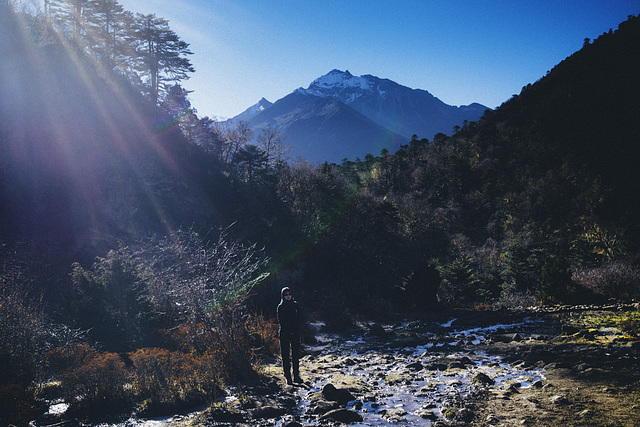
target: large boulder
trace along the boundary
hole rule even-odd
[[[323,387],[322,392],[323,395],[327,400],[336,402],[341,405],[346,405],[350,401],[355,400],[355,396],[347,389],[340,389],[336,388],[333,384],[329,383]]]
[[[336,409],[326,413],[319,418],[320,421],[330,420],[335,421],[340,423],[349,424],[357,422],[362,422],[363,418],[361,415],[354,411],[346,409]]]

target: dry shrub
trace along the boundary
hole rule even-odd
[[[71,404],[70,411],[93,417],[120,412],[131,404],[125,385],[129,383],[130,374],[120,356],[114,353],[102,353],[92,352],[87,355],[79,365],[73,365],[61,375],[60,379],[65,396],[65,400]]]
[[[137,401],[141,402],[140,411],[146,415],[154,414],[174,408],[186,407],[215,400],[221,394],[220,385],[220,359],[214,354],[208,353],[197,355],[162,349],[141,349],[129,355],[133,367],[134,375],[132,383],[132,389]]]
[[[130,395],[127,391],[126,385],[130,380],[131,375],[121,357],[114,353],[102,353],[85,343],[75,343],[52,349],[43,357],[42,370],[43,377],[59,379],[64,400],[71,405],[70,412],[83,416],[94,417],[116,413],[130,406]]]
[[[98,352],[86,343],[76,343],[55,348],[46,353],[43,362],[43,367],[45,371],[45,375],[54,377],[68,371],[77,369],[84,364],[86,359],[90,359],[97,356]]]
[[[250,336],[247,326],[247,318],[238,307],[225,307],[225,308],[211,315],[209,321],[210,331],[210,351],[219,356],[222,363],[225,379],[231,383],[239,383],[248,381],[255,378],[255,372],[252,367],[253,355]]]
[[[38,299],[29,293],[29,288],[26,284],[14,279],[16,275],[6,263],[0,270],[0,383],[8,382],[13,383],[28,383],[33,373],[34,355],[38,354],[46,346],[47,330],[47,324],[43,313],[44,309],[43,294]]]
[[[514,292],[505,294],[497,301],[493,305],[494,309],[514,309],[531,307],[538,306],[539,304],[533,295],[528,292]]]
[[[620,261],[614,261],[595,268],[584,268],[574,271],[572,275],[572,280],[577,283],[591,290],[595,293],[609,298],[622,299],[626,299],[637,298],[640,294],[640,269],[627,263]]]
[[[225,383],[237,383],[252,379],[255,374],[252,365],[256,350],[268,348],[272,351],[278,351],[277,334],[277,327],[262,320],[261,316],[244,315],[240,309],[226,308],[209,315],[204,322],[185,324],[163,333],[163,340],[170,348],[186,353],[215,355],[218,364],[218,378]]]
[[[240,309],[224,309],[210,316],[206,322],[184,325],[166,333],[166,341],[171,343],[171,349],[159,348],[144,348],[128,354],[101,353],[87,344],[72,344],[49,351],[43,364],[43,378],[59,378],[64,399],[72,405],[70,411],[78,416],[94,417],[117,414],[136,405],[139,415],[150,416],[164,414],[206,403],[210,404],[223,394],[222,388],[225,383],[238,383],[257,378],[253,366],[256,350],[278,352],[277,325],[259,315],[244,315]]]
[[[252,348],[255,352],[259,352],[269,356],[279,354],[280,350],[278,336],[279,325],[273,319],[269,320],[265,319],[263,315],[257,314],[248,317],[246,325],[250,337]]]
[[[490,311],[494,309],[494,306],[491,305],[487,303],[480,303],[473,305],[473,307],[472,308],[477,311]]]

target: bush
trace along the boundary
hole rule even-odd
[[[217,355],[223,363],[225,379],[232,383],[243,382],[253,379],[255,375],[252,364],[254,355],[251,346],[250,334],[247,328],[247,317],[242,312],[239,306],[235,307],[227,307],[211,315],[209,319],[210,331],[210,351]]]
[[[630,299],[640,297],[640,269],[621,261],[614,261],[595,268],[582,268],[574,271],[571,278],[575,282],[595,292],[608,298],[623,299]]]
[[[0,252],[0,260],[3,264],[0,271],[0,425],[26,425],[29,420],[27,418],[41,409],[34,399],[31,386],[37,364],[37,357],[46,345],[48,327],[43,311],[43,300],[30,295],[28,281],[23,278],[23,270],[20,265],[4,258]]]
[[[246,325],[249,335],[252,348],[256,351],[260,350],[263,354],[270,355],[277,355],[280,351],[278,336],[279,325],[273,320],[270,321],[264,318],[264,316],[258,314],[249,316],[247,320]]]
[[[43,377],[55,377],[64,374],[65,372],[72,371],[80,367],[88,360],[98,355],[97,351],[86,343],[76,343],[55,348],[47,352],[44,357],[42,366],[43,372]]]
[[[0,383],[7,382],[16,382],[27,383],[32,379],[34,362],[33,356],[39,353],[46,344],[46,336],[47,325],[43,312],[43,302],[42,297],[38,299],[30,297],[26,286],[18,280],[14,280],[13,274],[0,274]]]
[[[0,383],[0,425],[4,426],[21,425],[25,426],[38,415],[44,413],[46,409],[41,401],[35,401],[33,397],[33,393],[22,384],[6,383]]]
[[[93,418],[123,411],[130,406],[130,395],[127,391],[126,386],[130,381],[131,375],[120,356],[114,353],[104,353],[90,352],[83,360],[81,365],[74,365],[64,372],[60,377],[66,400],[70,405],[69,412]]]
[[[509,309],[520,308],[533,307],[539,305],[537,301],[534,296],[527,292],[517,292],[515,293],[511,293],[505,294],[497,301],[493,305],[494,309],[499,309],[504,308]]]
[[[71,305],[74,315],[82,328],[89,329],[93,339],[102,343],[111,351],[124,352],[148,345],[148,331],[149,307],[144,297],[144,290],[150,273],[131,254],[127,247],[109,251],[107,258],[97,258],[90,269],[85,269],[78,263],[73,263],[71,276],[76,290],[76,297]]]
[[[221,395],[220,382],[221,363],[215,353],[206,353],[200,356],[162,349],[141,349],[129,355],[133,368],[132,390],[137,401],[141,403],[138,409],[143,414],[147,416],[213,401]]]
[[[238,305],[237,307],[228,307],[206,316],[203,322],[195,323],[188,323],[165,333],[165,342],[173,349],[198,356],[209,355],[217,365],[217,377],[221,383],[236,383],[253,379],[255,372],[252,365],[255,356],[254,350],[267,344],[274,351],[278,351],[277,334],[275,325],[264,322],[261,316],[245,315]]]

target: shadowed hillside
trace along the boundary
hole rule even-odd
[[[504,104],[494,112],[488,112],[476,128],[459,136],[476,138],[485,148],[496,149],[505,175],[527,177],[528,183],[517,180],[522,190],[534,180],[557,179],[560,174],[572,173],[565,182],[556,181],[557,193],[547,201],[549,209],[554,204],[565,205],[566,212],[547,211],[546,216],[556,221],[568,220],[571,215],[593,215],[615,227],[619,227],[629,234],[630,241],[637,241],[640,224],[637,219],[640,208],[640,133],[640,79],[637,74],[640,67],[640,23],[636,16],[621,24],[618,30],[604,34],[559,64],[535,84],[524,87],[522,93]],[[571,191],[580,188],[584,190],[590,185],[603,196],[598,202],[589,206],[578,203]]]
[[[61,248],[69,256],[92,257],[116,246],[118,241],[128,241],[152,233],[165,234],[181,226],[205,229],[227,225],[237,219],[227,213],[236,209],[239,199],[226,189],[230,184],[222,175],[215,162],[196,146],[187,142],[171,117],[146,101],[132,87],[127,79],[107,69],[93,57],[83,54],[71,42],[52,32],[40,36],[40,40],[18,20],[5,16],[0,26],[0,41],[3,54],[0,83],[0,132],[2,155],[0,161],[0,210],[3,220],[0,226],[0,238],[4,240],[39,240]]]

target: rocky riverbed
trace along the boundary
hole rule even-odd
[[[283,381],[277,359],[263,368],[263,379],[259,384],[232,389],[225,400],[198,414],[151,421],[132,421],[125,425],[166,426],[221,426],[232,425],[288,427],[324,425],[385,426],[393,425],[448,426],[506,426],[525,425],[548,426],[560,423],[570,426],[640,426],[640,343],[636,337],[608,325],[599,328],[581,327],[575,319],[587,313],[604,313],[634,311],[633,306],[612,306],[607,308],[571,307],[548,310],[491,311],[483,312],[460,310],[374,322],[362,322],[347,333],[338,334],[325,331],[321,323],[316,324],[316,342],[306,346],[301,365],[304,383],[288,387]]]

